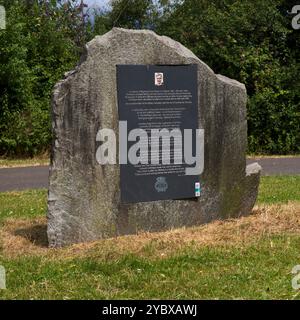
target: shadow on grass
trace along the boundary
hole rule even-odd
[[[47,230],[47,226],[44,224],[39,224],[41,225],[36,225],[25,228],[18,229],[13,233],[17,236],[20,236],[31,242],[36,246],[43,247],[48,247]]]

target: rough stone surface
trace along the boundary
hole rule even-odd
[[[79,66],[55,86],[52,103],[53,121],[53,141],[48,202],[48,231],[49,245],[57,247],[74,243],[142,231],[156,231],[185,226],[198,225],[216,219],[230,218],[250,214],[256,198],[261,168],[256,164],[246,167],[245,155],[247,142],[246,101],[245,85],[215,73],[189,50],[170,38],[159,36],[150,31],[136,31],[115,28],[105,35],[97,37],[87,44],[86,51]],[[113,128],[117,133],[118,125],[118,115],[116,81],[116,64],[190,64],[198,64],[199,128],[205,128],[205,169],[199,179],[202,185],[201,197],[196,199],[159,201],[124,205],[120,203],[119,165],[100,166],[96,162],[96,134],[100,128]]]

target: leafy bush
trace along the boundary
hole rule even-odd
[[[144,0],[114,0],[110,11],[98,11],[93,28],[86,21],[82,6],[78,6],[75,0],[62,1],[48,0],[0,0],[7,10],[7,29],[0,32],[0,155],[33,155],[49,148],[51,138],[50,127],[50,98],[53,85],[63,77],[64,72],[72,69],[78,60],[84,43],[97,34],[103,34],[114,26],[139,29],[148,28],[177,40],[189,48],[215,71],[245,83],[248,94],[248,121],[249,153],[300,153],[300,83],[299,79],[300,67],[300,42],[299,31],[291,28],[291,17],[288,13],[294,4],[293,0],[162,0],[158,1]]]
[[[0,2],[5,6],[7,13],[7,29],[0,32],[0,155],[27,155],[31,156],[49,149],[51,139],[50,120],[50,99],[53,86],[63,75],[67,71],[73,68],[80,56],[80,50],[85,40],[78,30],[81,30],[81,17],[78,13],[78,9],[71,1],[63,6],[57,6],[56,1],[15,1],[10,0]]]
[[[268,153],[295,153],[300,151],[300,111],[299,60],[300,52],[299,31],[291,29],[291,17],[287,13],[293,6],[291,1],[271,0],[247,0],[243,1],[233,0],[226,1],[220,0],[209,1],[203,0],[186,0],[182,3],[171,5],[169,16],[159,24],[157,29],[160,33],[168,35],[186,45],[201,59],[211,66],[214,71],[245,83],[249,97],[248,101],[248,122],[249,152]]]
[[[248,124],[249,152],[264,153],[300,153],[300,90],[299,71],[300,43],[299,30],[292,30],[291,25],[292,17],[288,13],[294,5],[294,1],[276,0],[187,0],[159,1],[160,5],[152,6],[153,2],[146,0],[128,1],[124,0],[114,2],[110,16],[111,22],[110,27],[114,25],[122,27],[141,28],[150,28],[163,35],[167,35],[183,44],[190,49],[216,72],[238,80],[246,85],[248,96]],[[127,4],[134,2],[135,6]]]

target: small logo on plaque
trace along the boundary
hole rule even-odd
[[[157,177],[156,179],[155,188],[157,192],[165,192],[168,188],[168,184],[165,177]]]
[[[155,84],[156,86],[160,86],[164,84],[164,74],[162,73],[155,73]]]
[[[200,197],[201,191],[201,189],[200,182],[196,182],[195,185],[195,195],[196,197]]]

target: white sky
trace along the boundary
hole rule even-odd
[[[95,6],[102,7],[108,4],[109,2],[109,0],[85,0],[84,2],[90,6]]]

